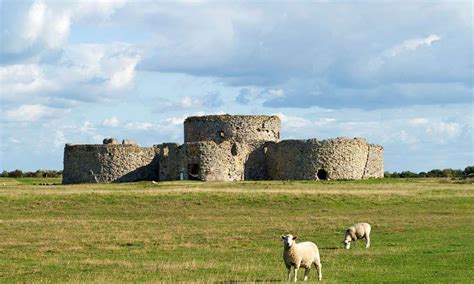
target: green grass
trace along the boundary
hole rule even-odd
[[[105,184],[61,185],[38,185],[42,183],[59,183],[59,179],[0,179],[0,282],[263,282],[284,281],[285,276],[280,235],[286,233],[297,235],[300,241],[311,240],[320,247],[324,282],[333,283],[353,282],[458,283],[472,283],[474,262],[474,193],[473,184],[458,184],[448,180],[420,179],[411,180],[397,179],[316,182],[290,181],[217,183],[187,182]],[[366,250],[362,241],[350,250],[342,249],[341,244],[345,227],[360,221],[368,221],[373,227],[371,248]],[[316,280],[316,270],[312,269],[309,280]]]

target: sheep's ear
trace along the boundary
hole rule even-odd
[[[293,240],[296,240],[298,238],[295,236],[294,235]]]
[[[285,236],[283,235],[281,235],[281,239],[284,240],[285,238]]]

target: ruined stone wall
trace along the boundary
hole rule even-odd
[[[186,163],[186,151],[183,145],[181,145],[174,143],[164,143],[160,145],[154,145],[158,148],[159,162],[159,181],[165,181],[180,180],[180,174],[182,173],[184,179],[187,179],[185,175]]]
[[[247,154],[243,144],[236,142],[224,141],[220,143],[217,143],[213,141],[205,141],[201,142],[194,142],[186,143],[187,171],[187,175],[188,179],[193,179],[205,181],[239,181],[244,179],[244,165]]]
[[[268,173],[268,178],[271,180],[288,180],[293,179],[298,180],[311,179],[315,179],[316,173],[319,167],[315,162],[318,157],[318,153],[320,142],[314,139],[315,140],[284,140],[278,143],[269,143],[267,148],[266,159],[266,165]]]
[[[197,146],[192,146],[192,149],[201,149],[197,152],[204,154],[191,154],[191,157],[199,156],[203,159],[196,159],[203,162],[202,168],[205,173],[202,180],[260,180],[267,179],[267,175],[264,148],[265,143],[269,141],[279,142],[281,124],[280,119],[276,116],[258,116],[242,115],[238,116],[224,115],[209,115],[211,116],[188,117],[184,123],[184,135],[186,144],[193,143],[202,143]],[[232,149],[238,149],[238,155],[232,155]]]
[[[226,141],[233,141],[242,143],[246,143],[256,141],[279,141],[280,137],[280,130],[281,124],[280,119],[276,116],[266,116],[238,115],[234,116],[228,115],[210,115],[208,116],[200,116],[188,117],[184,122],[184,136],[185,142],[213,141],[219,143]]]
[[[384,177],[384,156],[383,158],[384,151],[383,147],[379,145],[373,144],[369,144],[369,149],[366,168],[365,169],[364,178],[369,178],[373,177],[376,178],[380,178]]]
[[[132,140],[124,140],[120,146],[114,138],[104,139],[104,145],[65,145],[63,183],[100,182],[114,182],[148,180],[170,181],[182,179],[194,179],[206,181],[270,180],[353,179],[360,179],[374,177],[383,177],[383,149],[380,145],[370,144],[363,138],[340,138],[324,140],[311,139],[307,140],[287,140],[279,142],[280,136],[280,119],[276,116],[253,116],[209,115],[211,116],[189,117],[184,121],[184,131],[185,143],[181,145],[174,143],[165,143],[148,148],[137,146]]]
[[[383,169],[383,156],[381,156],[378,146],[374,144],[373,151],[369,151],[371,148],[365,139],[359,138],[335,138],[337,139],[319,140],[315,139],[303,140],[285,140],[278,143],[269,143],[266,154],[268,177],[270,179],[282,180],[287,179],[295,180],[328,179],[359,179],[379,176],[372,173],[379,171],[381,161]]]
[[[64,159],[63,184],[93,182],[127,182],[143,180],[158,180],[158,161],[157,156],[158,148],[154,147],[141,147],[131,144],[80,145],[66,144],[64,151]]]

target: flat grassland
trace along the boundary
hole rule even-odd
[[[219,183],[185,182],[62,185],[37,185],[42,182],[61,182],[56,179],[0,179],[0,282],[276,282],[285,281],[285,269],[282,258],[281,234],[290,233],[299,237],[299,241],[310,240],[316,243],[320,249],[324,282],[333,283],[349,282],[364,283],[398,282],[415,283],[443,282],[448,283],[471,283],[474,279],[474,187],[472,183],[459,183],[447,180],[425,179],[410,180],[394,179],[316,182],[278,181]],[[345,228],[354,223],[363,221],[372,223],[372,246],[366,251],[363,240],[350,250],[343,249],[341,244]],[[316,280],[316,269],[310,271],[310,281]],[[300,269],[299,280],[304,275]]]

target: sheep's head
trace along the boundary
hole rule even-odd
[[[352,238],[350,235],[351,234],[346,233],[344,241],[342,242],[347,250],[348,249],[349,249],[351,244]]]
[[[346,249],[350,249],[351,241],[351,239],[346,239],[341,243],[343,243]]]
[[[290,234],[286,234],[288,235],[282,235],[281,238],[284,244],[284,246],[289,248],[294,244],[297,237]]]

